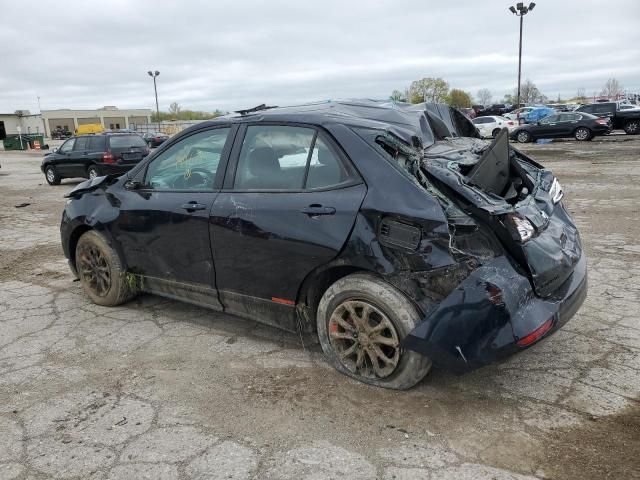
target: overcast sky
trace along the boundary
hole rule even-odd
[[[480,87],[492,90],[495,102],[514,89],[517,80],[518,20],[508,10],[507,0],[459,0],[452,2],[425,0],[286,0],[144,1],[138,0],[25,2],[0,0],[0,113],[23,109],[38,112],[37,96],[41,97],[42,109],[67,108],[95,108],[105,106],[155,108],[152,81],[146,71],[159,69],[158,92],[162,111],[174,100],[184,108],[204,110],[233,110],[263,103],[282,105],[314,100],[363,97],[387,98],[394,89],[402,90],[413,80],[428,76],[444,78],[453,87],[461,88],[475,95]],[[534,10],[524,18],[523,79],[530,78],[550,98],[575,95],[578,88],[584,88],[589,96],[600,90],[608,77],[617,77],[626,90],[640,93],[640,0],[539,0]]]

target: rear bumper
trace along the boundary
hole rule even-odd
[[[587,295],[587,273],[586,258],[583,254],[570,277],[548,298],[542,298],[535,295],[528,278],[514,268],[506,257],[499,257],[477,269],[468,277],[447,297],[440,304],[437,309],[426,317],[403,341],[403,347],[428,356],[436,365],[456,373],[463,373],[497,361],[528,348],[520,346],[516,343],[552,318],[553,326],[542,338],[549,336],[563,326],[577,311]]]

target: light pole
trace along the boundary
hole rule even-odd
[[[518,2],[515,8],[514,6],[509,7],[509,10],[514,14],[520,18],[519,50],[518,73],[517,100],[516,108],[520,108],[521,79],[521,68],[522,46],[523,17],[529,12],[533,10],[536,4],[533,2],[530,3],[528,7],[524,6],[523,2]]]
[[[159,106],[158,101],[157,88],[156,81],[156,77],[159,76],[160,72],[156,70],[155,72],[149,71],[148,70],[148,75],[152,77],[153,79],[156,104],[157,117],[158,125],[158,132],[160,133],[161,128],[160,123]]]

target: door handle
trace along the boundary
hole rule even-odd
[[[324,215],[331,215],[335,214],[336,210],[334,207],[325,207],[316,203],[302,209],[301,212],[311,217],[315,216]]]
[[[190,211],[204,210],[208,207],[207,206],[206,204],[201,204],[194,201],[195,202],[190,202],[182,205],[181,208],[185,210]]]

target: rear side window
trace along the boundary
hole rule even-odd
[[[241,150],[233,187],[238,190],[303,190],[306,166],[316,132],[311,128],[287,126],[267,125],[263,126],[248,126]]]
[[[295,190],[328,188],[350,181],[352,177],[339,156],[329,145],[328,141],[312,128],[288,126],[264,125],[264,126],[248,126],[240,154],[234,184],[235,190]]]
[[[101,136],[96,136],[92,137],[89,137],[88,150],[92,152],[101,152],[105,150],[104,145],[105,141],[105,137]]]
[[[138,135],[117,135],[109,137],[109,142],[110,148],[115,149],[125,149],[133,147],[139,147],[143,148],[147,146],[145,141]]]

